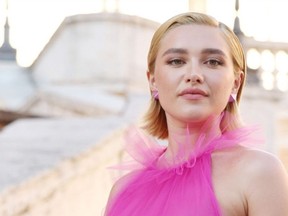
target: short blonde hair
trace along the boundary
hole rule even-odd
[[[148,70],[150,74],[154,74],[155,65],[156,59],[159,49],[162,38],[172,29],[182,25],[194,24],[201,25],[209,26],[217,28],[221,31],[225,40],[229,46],[233,62],[234,71],[235,75],[237,73],[243,72],[242,82],[240,85],[237,95],[236,102],[228,103],[225,110],[231,113],[235,114],[236,118],[230,123],[227,118],[225,120],[225,115],[221,122],[222,128],[229,129],[237,128],[241,125],[237,105],[240,101],[241,96],[244,83],[246,75],[246,62],[244,52],[240,42],[238,38],[231,29],[224,24],[205,14],[193,12],[187,12],[173,17],[165,22],[158,28],[154,34],[151,42],[149,51],[148,56]],[[151,96],[150,106],[143,119],[144,121],[142,128],[152,135],[160,139],[164,139],[168,137],[168,133],[167,122],[165,113],[164,109],[160,106],[159,100],[156,100]]]

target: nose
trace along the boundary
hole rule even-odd
[[[203,83],[204,79],[203,75],[201,71],[200,67],[199,67],[195,65],[192,66],[188,69],[186,74],[185,77],[185,82],[194,84],[197,83]]]

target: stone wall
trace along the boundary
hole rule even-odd
[[[256,86],[246,86],[244,90],[244,94],[241,101],[240,106],[240,111],[243,118],[244,122],[250,125],[255,125],[260,127],[262,135],[264,139],[264,144],[260,147],[272,153],[277,154],[280,144],[280,138],[278,138],[278,119],[282,117],[281,113],[285,112],[287,108],[285,103],[288,99],[284,92],[268,91],[263,89]]]
[[[123,130],[119,130],[114,132],[111,136],[103,140],[93,148],[88,151],[81,153],[77,156],[64,161],[54,168],[38,175],[19,185],[8,188],[0,194],[0,215],[3,216],[89,216],[99,216],[103,214],[103,210],[109,195],[110,188],[114,179],[107,167],[118,163],[121,157],[121,147]]]
[[[257,146],[277,156],[281,159],[285,166],[288,172],[288,127],[287,104],[288,98],[286,92],[272,91],[268,91],[258,87],[252,86],[246,86],[244,92],[242,100],[240,104],[240,111],[245,123],[250,125],[254,125],[259,126],[261,130],[259,134],[264,140],[263,145]]]
[[[64,20],[31,67],[33,72],[33,76],[38,85],[49,85],[73,83],[92,83],[101,80],[101,82],[109,81],[115,84],[118,82],[132,84],[136,86],[147,86],[146,75],[147,65],[146,60],[150,42],[153,34],[159,24],[143,18],[116,13],[101,13],[99,14],[85,14],[68,17]]]

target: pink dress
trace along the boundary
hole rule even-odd
[[[138,167],[127,165],[128,169],[132,169],[131,173],[126,178],[118,192],[108,203],[106,209],[105,216],[205,216],[218,216],[222,215],[217,199],[214,192],[212,178],[211,179],[212,166],[211,153],[216,150],[230,147],[241,144],[246,144],[251,141],[250,133],[255,130],[251,128],[242,128],[219,134],[213,132],[213,126],[209,128],[209,133],[204,133],[207,128],[207,123],[202,129],[202,133],[199,137],[195,147],[188,158],[185,162],[177,163],[177,158],[174,164],[169,163],[163,159],[162,155],[165,150],[165,148],[149,137],[135,129],[130,129],[127,142],[129,142],[128,152],[138,163]],[[182,146],[177,157],[180,158],[188,145],[178,143]],[[187,132],[187,138],[189,138],[189,132]]]

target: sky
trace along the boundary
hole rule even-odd
[[[139,16],[159,22],[162,22],[176,14],[188,11],[188,0],[91,0],[0,0],[0,45],[3,41],[3,28],[6,14],[5,9],[6,1],[9,1],[9,17],[11,45],[17,49],[17,60],[19,65],[26,67],[32,64],[35,59],[66,16],[87,13],[97,13],[103,11],[104,7],[111,12],[115,11],[115,5],[118,1],[119,12]],[[281,41],[288,42],[288,30],[286,23],[288,16],[286,12],[288,5],[288,0],[240,0],[240,9],[238,14],[240,18],[242,31],[248,36],[252,36],[259,40]],[[235,0],[207,0],[207,13],[210,15],[232,27],[235,15],[234,6]]]

